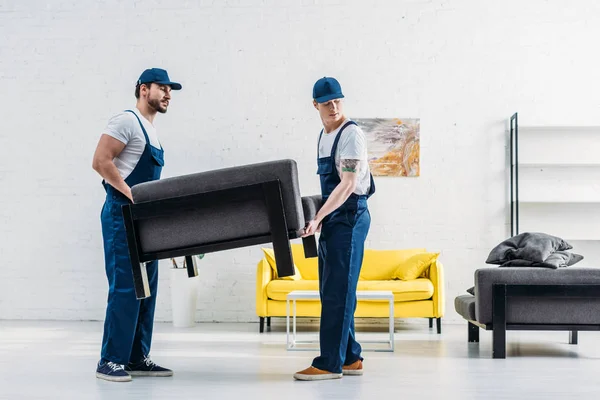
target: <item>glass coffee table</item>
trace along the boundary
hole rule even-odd
[[[298,340],[296,326],[296,301],[301,300],[320,300],[320,296],[319,291],[311,290],[297,290],[289,293],[286,298],[286,343],[288,351],[297,350],[311,350],[309,351],[319,350],[318,340]],[[363,347],[363,351],[373,351],[394,352],[394,297],[392,291],[357,291],[357,300],[375,300],[388,301],[389,305],[389,338],[386,340],[358,340],[359,343],[383,343],[389,345],[384,348],[367,348]],[[316,343],[317,347],[302,346]],[[292,321],[292,330],[290,333],[290,316]]]

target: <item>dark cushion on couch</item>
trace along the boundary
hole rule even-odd
[[[460,295],[455,298],[455,308],[456,312],[464,318],[468,320],[476,321],[475,308],[475,297],[471,295]]]
[[[233,202],[226,202],[183,212],[179,214],[139,221],[138,229],[143,252],[151,252],[204,244],[220,241],[270,234],[266,207],[261,200],[245,200],[241,197]],[[299,187],[296,161],[292,160],[278,160],[174,177],[140,184],[133,187],[132,192],[135,203],[169,198],[243,186],[275,179],[280,181],[288,231],[301,230],[305,225],[305,221]]]

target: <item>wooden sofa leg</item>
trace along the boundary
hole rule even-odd
[[[569,344],[575,345],[578,344],[578,331],[574,330],[569,332]]]
[[[433,318],[429,318],[429,328],[433,328]]]
[[[492,316],[493,320],[492,324],[493,330],[493,359],[502,359],[506,358],[506,284],[494,284],[492,288]]]
[[[293,276],[295,272],[290,244],[288,233],[287,223],[284,208],[279,180],[272,182],[266,182],[262,184],[265,202],[267,208],[269,224],[274,253],[279,277]]]
[[[506,330],[501,328],[494,327],[493,332],[493,359],[502,359],[506,358]]]
[[[198,276],[197,265],[194,257],[192,256],[185,256],[185,260],[184,263],[187,269],[188,275],[188,277],[192,278]]]
[[[468,322],[468,342],[471,343],[479,343],[479,327],[475,325],[470,322]]]
[[[266,325],[269,329],[271,326],[271,317],[266,317]]]
[[[305,257],[306,258],[311,258],[318,257],[318,250],[315,236],[314,235],[302,238],[303,246]]]
[[[259,324],[259,332],[262,333],[264,332],[264,322],[265,318],[264,317],[260,317]]]
[[[437,318],[436,321],[437,334],[441,334],[441,320],[442,320],[441,318]]]

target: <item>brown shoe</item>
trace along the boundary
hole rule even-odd
[[[345,365],[342,367],[343,375],[363,375],[363,365],[361,360],[357,360],[357,361],[349,365]]]
[[[337,379],[342,378],[342,373],[334,373],[327,371],[321,370],[312,366],[304,370],[298,372],[293,375],[296,380],[309,381],[324,380],[333,379]]]

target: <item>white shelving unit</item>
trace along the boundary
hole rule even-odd
[[[583,242],[590,249],[597,247],[595,260],[599,260],[595,265],[600,265],[600,248],[597,243],[600,239],[600,126],[519,126],[518,117],[515,113],[511,118],[511,235],[529,231],[543,232],[561,237],[570,242]]]

